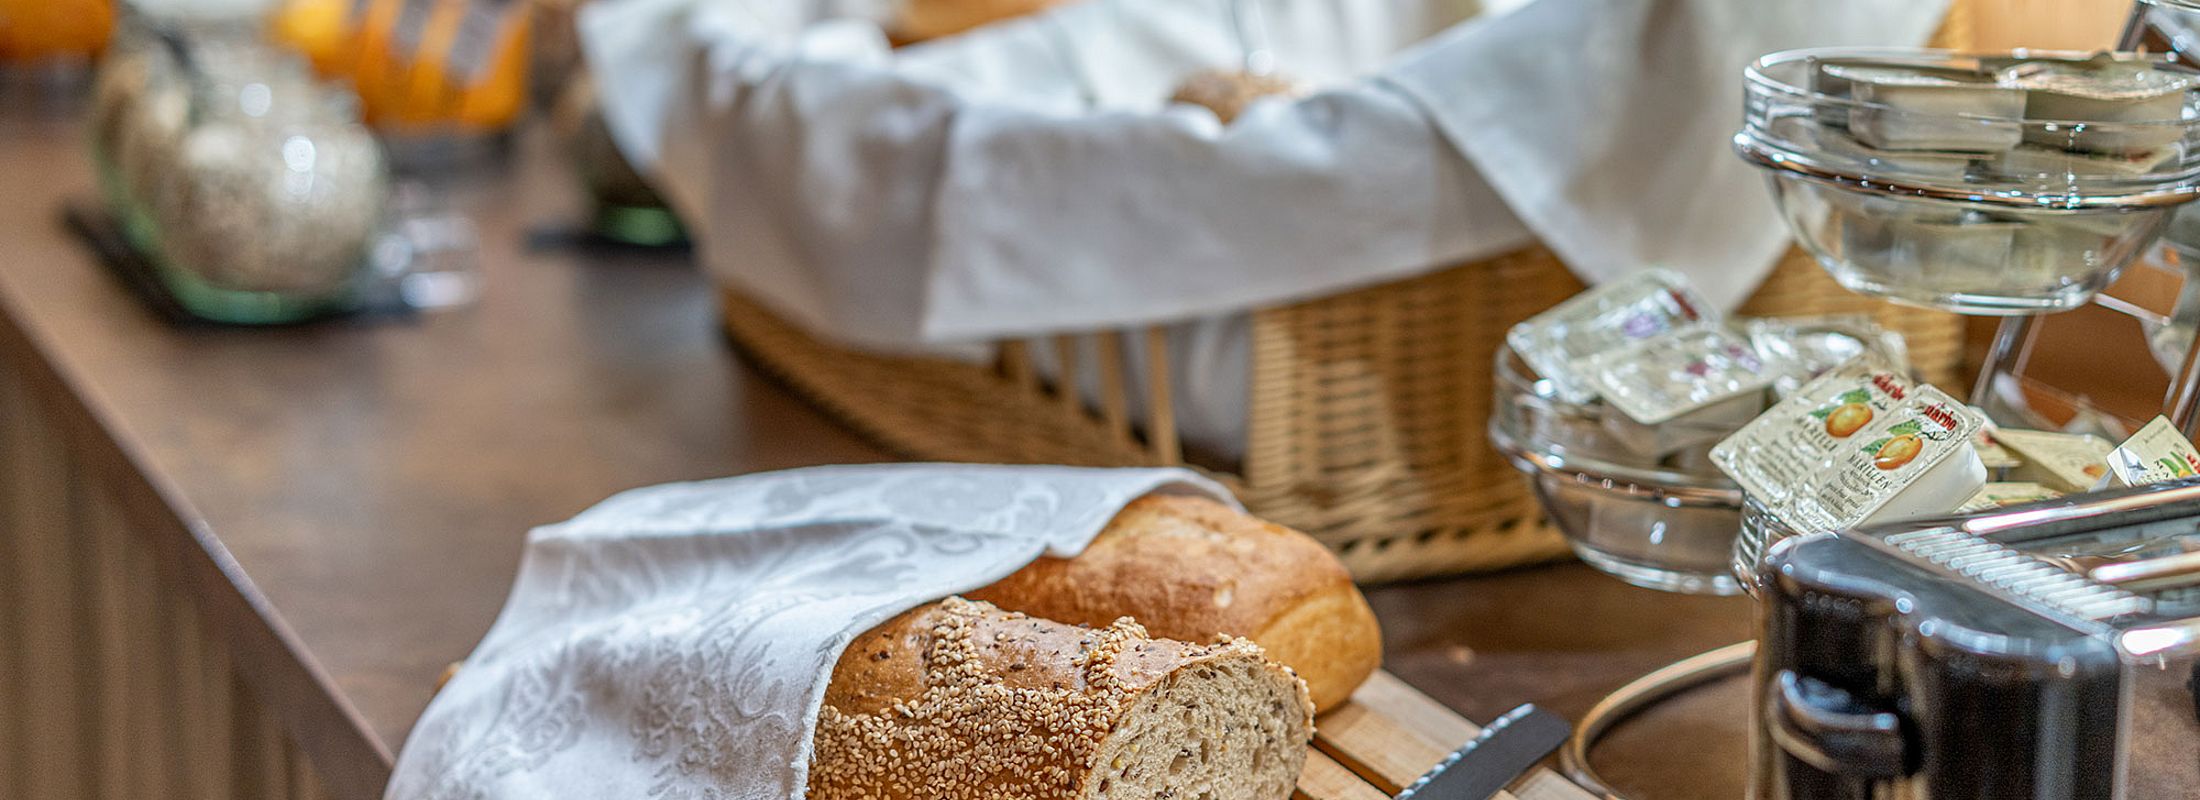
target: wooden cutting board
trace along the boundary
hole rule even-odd
[[[1479,733],[1478,726],[1386,672],[1378,671],[1344,704],[1316,719],[1317,733],[1294,800],[1387,800]],[[1581,788],[1548,769],[1539,767],[1514,784],[1512,791],[1497,795],[1502,800],[1598,800],[1597,796]]]
[[[1388,800],[1481,732],[1480,727],[1385,671],[1377,670],[1346,703],[1316,718],[1316,733],[1293,800]],[[1511,791],[1498,793],[1495,800],[1603,800],[1547,768],[1537,767],[1513,784]],[[463,662],[453,662],[438,680],[438,689],[455,675]]]

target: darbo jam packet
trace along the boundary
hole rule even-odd
[[[1869,424],[1839,445],[1822,473],[1775,511],[1799,531],[1834,530],[1952,511],[1977,492],[1986,482],[1985,470],[1970,442],[1986,421],[1973,410],[1936,388],[1920,385],[1893,412]]]
[[[1868,354],[1834,368],[1812,380],[1716,446],[1710,455],[1714,463],[1751,495],[1768,504],[1779,504],[1823,474],[1834,452],[1875,421],[1887,416],[1913,393],[1913,386],[1885,361]]]
[[[2111,453],[2107,460],[2117,479],[2126,485],[2135,486],[2200,475],[2200,454],[2186,437],[2164,417],[2157,417]]]
[[[1560,398],[1571,403],[1587,403],[1597,396],[1583,371],[1585,360],[1632,342],[1654,337],[1694,323],[1718,319],[1684,277],[1670,270],[1651,269],[1582,293],[1511,328],[1506,341],[1539,376],[1550,381]]]

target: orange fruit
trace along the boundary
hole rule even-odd
[[[1882,445],[1874,455],[1874,466],[1881,470],[1890,471],[1898,469],[1914,460],[1922,451],[1922,441],[1917,436],[1906,434],[1894,437]]]
[[[1825,418],[1825,431],[1834,438],[1845,438],[1852,435],[1873,419],[1873,411],[1866,403],[1855,402],[1839,406]]]

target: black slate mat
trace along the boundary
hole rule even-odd
[[[173,325],[189,327],[273,327],[318,324],[340,321],[370,321],[413,318],[418,312],[394,292],[372,293],[351,305],[338,307],[306,319],[270,325],[239,325],[209,320],[190,314],[157,276],[155,265],[129,243],[118,220],[112,212],[95,203],[83,201],[64,202],[61,214],[63,224],[94,254],[101,265],[154,315]]]

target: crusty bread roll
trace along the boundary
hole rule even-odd
[[[1124,619],[1102,629],[1072,626],[1000,610],[986,604],[954,598],[910,611],[864,634],[851,644],[836,664],[819,719],[808,787],[811,800],[1011,800],[1181,797],[1208,800],[1283,800],[1291,795],[1311,737],[1311,708],[1302,683],[1244,639],[1205,645],[1151,638],[1135,623]]]
[[[1039,12],[1059,3],[1064,0],[902,0],[896,16],[893,33],[897,41],[910,43],[948,36],[998,21]]]
[[[1101,626],[1121,617],[1133,617],[1156,637],[1204,643],[1219,635],[1249,638],[1305,680],[1318,710],[1340,705],[1381,664],[1381,635],[1375,616],[1336,556],[1308,535],[1240,513],[1221,503],[1202,497],[1151,495],[1128,504],[1082,554],[1073,559],[1044,558],[1000,582],[968,595],[1006,609],[1067,623]]]

